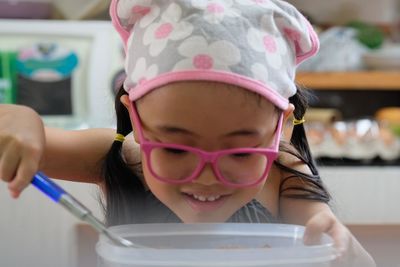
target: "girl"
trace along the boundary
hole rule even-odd
[[[332,235],[345,266],[374,266],[373,260],[332,213],[327,204],[330,198],[322,183],[310,154],[302,123],[306,107],[304,94],[293,83],[296,66],[318,51],[318,39],[307,21],[292,5],[276,0],[197,1],[133,0],[114,0],[111,5],[112,20],[125,45],[127,78],[116,100],[117,135],[104,161],[101,184],[106,196],[106,219],[108,224],[163,222],[282,222],[306,225],[305,243],[313,244],[322,232]],[[78,135],[103,136],[82,146],[84,152],[96,148],[79,166],[88,164],[91,171],[109,142],[100,143],[99,139],[109,140],[108,132],[75,133],[74,142]],[[124,136],[132,132],[141,149],[140,164],[128,158],[133,154],[120,153]],[[4,171],[12,189],[18,193],[23,185],[23,175],[13,178],[19,162],[15,164]],[[290,143],[280,142],[282,126],[293,111],[295,125]],[[49,142],[43,156],[62,154],[51,149],[60,147]],[[45,140],[37,138],[38,148],[33,155],[40,158]],[[10,162],[11,153],[3,151],[2,162]],[[42,124],[38,123],[37,136],[44,136]],[[49,133],[50,141],[54,139],[54,133]],[[73,159],[72,154],[67,154],[67,159]]]
[[[322,184],[309,153],[305,138],[293,139],[293,148],[287,146],[286,150],[296,155],[296,149],[303,154],[297,157],[308,163],[309,167],[290,168],[296,163],[295,157],[286,155],[271,169],[272,163],[277,159],[282,125],[295,108],[289,102],[289,97],[297,105],[296,116],[300,125],[304,110],[300,105],[303,98],[293,82],[296,66],[316,53],[318,49],[318,40],[308,21],[293,7],[280,1],[126,1],[112,1],[110,10],[113,23],[125,43],[126,59],[125,67],[127,76],[116,103],[117,119],[117,132],[125,136],[133,130],[136,142],[141,145],[143,177],[132,174],[118,155],[122,140],[116,140],[107,156],[104,170],[107,211],[106,217],[109,224],[117,224],[129,222],[178,221],[190,222],[209,221],[273,221],[278,217],[285,220],[308,218],[307,212],[293,216],[292,199],[298,198],[318,200],[315,206],[328,201],[329,196]],[[303,126],[298,126],[294,136],[304,136]],[[297,170],[304,175],[306,183],[300,185]],[[139,209],[150,213],[138,213]],[[130,207],[126,211],[120,207]]]

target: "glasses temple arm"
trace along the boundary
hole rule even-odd
[[[281,135],[283,124],[283,112],[282,112],[279,118],[276,130],[275,132],[275,136],[273,146],[274,150],[278,151],[279,147],[280,139],[281,139]]]
[[[131,115],[131,121],[133,128],[133,130],[136,130],[138,135],[139,140],[142,142],[144,139],[144,135],[143,135],[141,123],[136,106],[134,102],[130,101],[130,103],[129,107],[131,111],[130,113]]]

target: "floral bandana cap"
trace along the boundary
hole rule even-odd
[[[276,0],[112,0],[110,11],[113,24],[123,40],[126,54],[125,69],[127,76],[123,86],[129,94],[130,100],[134,101],[156,88],[176,81],[213,81],[236,85],[262,95],[278,107],[285,110],[288,106],[288,98],[296,94],[295,73],[297,65],[317,53],[319,46],[318,38],[311,25],[297,9],[284,1]]]

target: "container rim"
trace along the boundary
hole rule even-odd
[[[95,248],[99,258],[108,262],[138,266],[186,266],[190,267],[205,266],[260,266],[309,263],[315,263],[330,262],[336,258],[336,252],[333,245],[333,241],[330,236],[323,234],[320,245],[295,247],[247,248],[189,249],[167,248],[130,248],[116,247],[102,234]],[[126,238],[149,236],[159,236],[210,235],[257,236],[291,238],[298,240],[302,239],[305,227],[297,225],[284,224],[212,223],[190,224],[174,223],[160,224],[142,224],[113,226],[108,229],[114,233]],[[171,257],[171,255],[179,255],[179,257]]]

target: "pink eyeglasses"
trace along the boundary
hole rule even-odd
[[[223,184],[230,187],[248,187],[253,186],[263,181],[267,175],[272,165],[273,161],[277,158],[283,118],[281,113],[275,135],[274,142],[271,148],[236,148],[209,152],[196,148],[188,146],[176,144],[154,142],[146,140],[144,136],[139,116],[135,104],[131,102],[132,123],[136,126],[140,142],[140,146],[146,157],[150,173],[157,179],[166,183],[175,184],[181,184],[191,182],[197,178],[206,164],[210,163],[215,174],[218,180]]]

